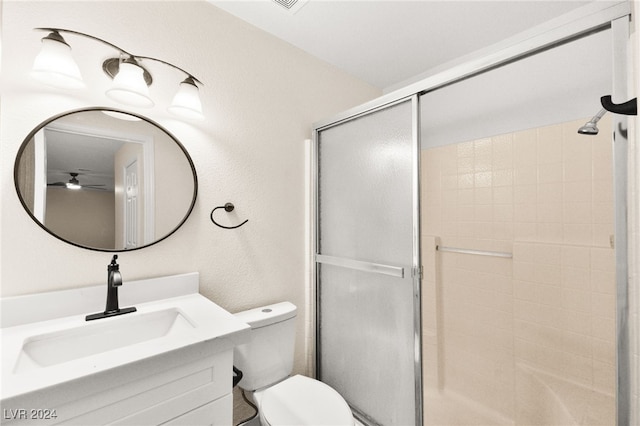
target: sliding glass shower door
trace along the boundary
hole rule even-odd
[[[347,401],[358,418],[371,425],[412,425],[421,423],[421,383],[419,290],[418,137],[417,97],[414,96],[321,128],[316,133],[317,178],[316,277],[318,311],[317,362],[319,379],[334,387]]]

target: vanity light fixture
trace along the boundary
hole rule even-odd
[[[181,117],[191,119],[203,119],[202,106],[199,94],[199,86],[203,84],[195,77],[181,68],[168,62],[156,58],[134,55],[111,43],[97,37],[76,31],[58,28],[34,28],[37,30],[50,32],[47,36],[42,39],[43,46],[41,51],[35,59],[32,76],[40,81],[53,86],[64,88],[78,88],[84,85],[79,69],[71,54],[71,47],[59,33],[67,33],[92,39],[103,43],[118,51],[118,56],[105,60],[102,65],[103,71],[113,79],[112,87],[105,92],[107,96],[123,104],[139,107],[154,107],[154,101],[150,98],[148,86],[153,82],[151,75],[140,63],[147,60],[161,63],[178,70],[185,74],[186,78],[181,82],[171,104],[168,108],[170,112]]]

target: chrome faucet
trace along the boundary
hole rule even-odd
[[[119,265],[117,262],[118,255],[113,255],[111,262],[107,267],[108,276],[107,277],[107,295],[106,308],[104,312],[89,315],[85,316],[87,321],[119,315],[137,311],[135,307],[131,307],[120,309],[119,307],[118,294],[118,289],[122,284],[122,276],[119,270]]]

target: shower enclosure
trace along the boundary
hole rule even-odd
[[[489,55],[482,56],[316,125],[314,137],[316,348],[317,377],[342,393],[358,418],[367,425],[554,424],[630,424],[630,410],[626,230],[626,119],[613,114],[599,115],[598,136],[578,134],[578,129],[600,109],[598,97],[610,93],[625,101],[629,4],[621,2],[604,5],[593,4],[529,33]]]

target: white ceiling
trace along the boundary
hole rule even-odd
[[[207,0],[212,4],[275,36],[288,42],[366,82],[381,89],[396,88],[429,70],[450,61],[513,36],[521,32],[586,4],[591,1],[538,0],[534,1],[518,0],[489,1],[377,0],[310,0],[294,14],[272,0]]]

